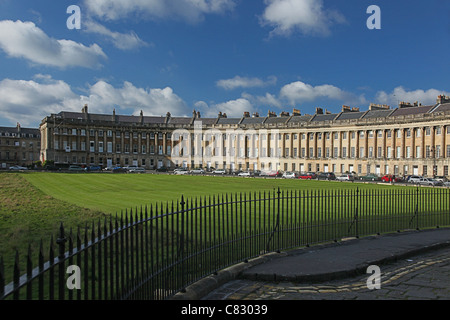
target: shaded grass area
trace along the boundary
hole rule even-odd
[[[26,255],[30,244],[33,260],[36,261],[42,239],[45,258],[48,259],[48,250],[50,239],[56,237],[61,223],[63,223],[67,231],[71,228],[76,231],[78,227],[84,228],[88,223],[89,227],[93,222],[104,219],[108,215],[100,211],[80,207],[54,198],[35,187],[19,174],[13,173],[0,173],[0,256],[3,257],[7,281],[12,273],[16,249],[20,255],[20,270],[22,274],[25,270]]]

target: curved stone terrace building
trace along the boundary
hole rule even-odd
[[[62,112],[44,118],[40,126],[42,140],[41,147],[41,160],[53,160],[58,164],[69,164],[115,166],[137,165],[149,169],[161,167],[211,167],[232,170],[248,170],[316,171],[340,173],[351,172],[362,175],[370,173],[403,175],[414,174],[428,176],[448,176],[450,161],[450,97],[439,96],[435,105],[426,106],[401,102],[394,110],[388,106],[371,104],[366,111],[343,106],[340,113],[331,113],[318,107],[313,115],[303,114],[294,109],[292,114],[284,112],[279,115],[269,111],[268,116],[251,115],[247,112],[240,118],[230,118],[220,112],[217,118],[202,118],[199,112],[194,111],[192,117],[172,117],[168,112],[166,116],[131,116],[111,114],[89,114],[87,104],[80,113]]]
[[[0,127],[0,168],[5,169],[15,165],[25,166],[29,166],[33,164],[33,162],[38,161],[40,156],[41,142],[40,131],[36,128],[23,128],[18,122],[16,127]]]

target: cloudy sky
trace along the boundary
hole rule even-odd
[[[91,113],[111,113],[115,107],[117,113],[126,114],[165,115],[167,111],[176,116],[190,116],[193,110],[199,110],[203,117],[216,117],[219,111],[238,118],[246,111],[266,115],[269,110],[277,112],[300,109],[303,114],[312,114],[317,106],[337,113],[344,104],[366,110],[370,102],[396,105],[400,101],[419,102],[432,105],[440,93],[450,95],[449,73],[450,69],[450,0],[413,1],[397,0],[176,0],[0,0],[0,126],[13,126],[19,121],[22,126],[37,127],[45,116],[62,111],[79,111],[87,103]],[[375,4],[381,9],[381,29],[368,29],[367,24],[373,13],[366,10]],[[76,11],[68,10],[73,4],[80,9],[79,20]],[[75,26],[78,21],[81,29],[67,27]]]

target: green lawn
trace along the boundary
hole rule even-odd
[[[175,202],[179,201],[182,195],[186,198],[240,193],[272,191],[278,188],[285,190],[298,190],[353,189],[358,188],[362,190],[373,189],[385,189],[400,188],[396,186],[339,182],[315,181],[280,179],[274,179],[210,176],[186,176],[147,174],[105,174],[101,173],[81,174],[46,173],[32,173],[22,175],[26,180],[46,194],[63,201],[87,208],[113,214],[132,208],[158,203]]]

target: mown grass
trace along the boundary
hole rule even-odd
[[[186,176],[143,174],[95,174],[32,173],[22,175],[25,179],[48,195],[60,200],[82,207],[113,214],[132,208],[158,203],[175,202],[180,201],[181,197],[188,198],[206,197],[227,194],[272,191],[279,188],[283,190],[331,190],[344,189],[353,190],[357,188],[363,190],[405,188],[397,186],[339,182],[333,181],[313,181],[281,179],[273,179],[209,176]]]

